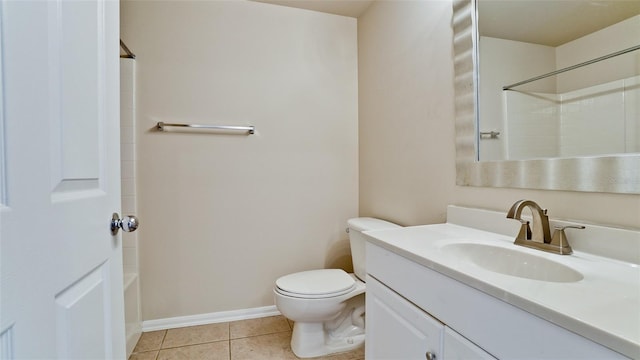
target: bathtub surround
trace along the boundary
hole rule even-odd
[[[640,75],[564,93],[537,93],[513,91],[503,92],[505,106],[504,133],[508,138],[506,159],[512,160],[551,157],[569,157],[640,152],[640,120],[636,109],[640,106]]]
[[[272,286],[278,277],[293,272],[329,267],[351,269],[346,219],[358,216],[357,73],[356,19],[248,1],[123,1],[121,9],[122,36],[136,53],[137,101],[138,216],[147,225],[138,229],[143,320],[149,321],[273,306]],[[184,132],[159,132],[152,130],[157,122],[256,126],[256,134],[250,136]]]
[[[503,133],[497,140],[480,140],[480,157],[484,160],[492,160],[638,152],[639,127],[638,122],[638,75],[640,71],[640,51],[636,51],[542,80],[516,87],[511,91],[502,91],[502,86],[583,62],[636,45],[640,26],[640,14],[557,47],[546,46],[516,41],[485,37],[480,37],[480,129],[498,129]],[[576,101],[568,101],[575,96]]]

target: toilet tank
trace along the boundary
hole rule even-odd
[[[354,218],[347,220],[350,243],[354,272],[355,274],[360,280],[365,281],[366,277],[366,256],[365,249],[366,241],[364,235],[361,233],[364,231],[397,228],[402,227],[398,225],[384,220],[368,217],[364,217],[360,218]]]

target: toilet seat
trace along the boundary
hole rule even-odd
[[[325,298],[339,296],[353,291],[356,286],[354,278],[344,271],[340,269],[324,269],[320,270],[315,270],[300,272],[284,276],[276,280],[276,288],[279,293],[286,296],[310,299]]]

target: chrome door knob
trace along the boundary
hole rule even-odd
[[[126,232],[132,232],[136,230],[139,225],[139,220],[133,215],[124,216],[121,220],[118,213],[113,213],[111,221],[111,231],[112,235],[117,235],[119,228]]]

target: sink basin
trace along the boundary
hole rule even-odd
[[[579,272],[567,266],[549,259],[514,249],[484,244],[468,243],[456,243],[444,245],[441,249],[444,252],[450,253],[458,258],[467,260],[478,266],[490,271],[511,276],[536,280],[551,282],[576,282],[583,279],[583,275]]]

